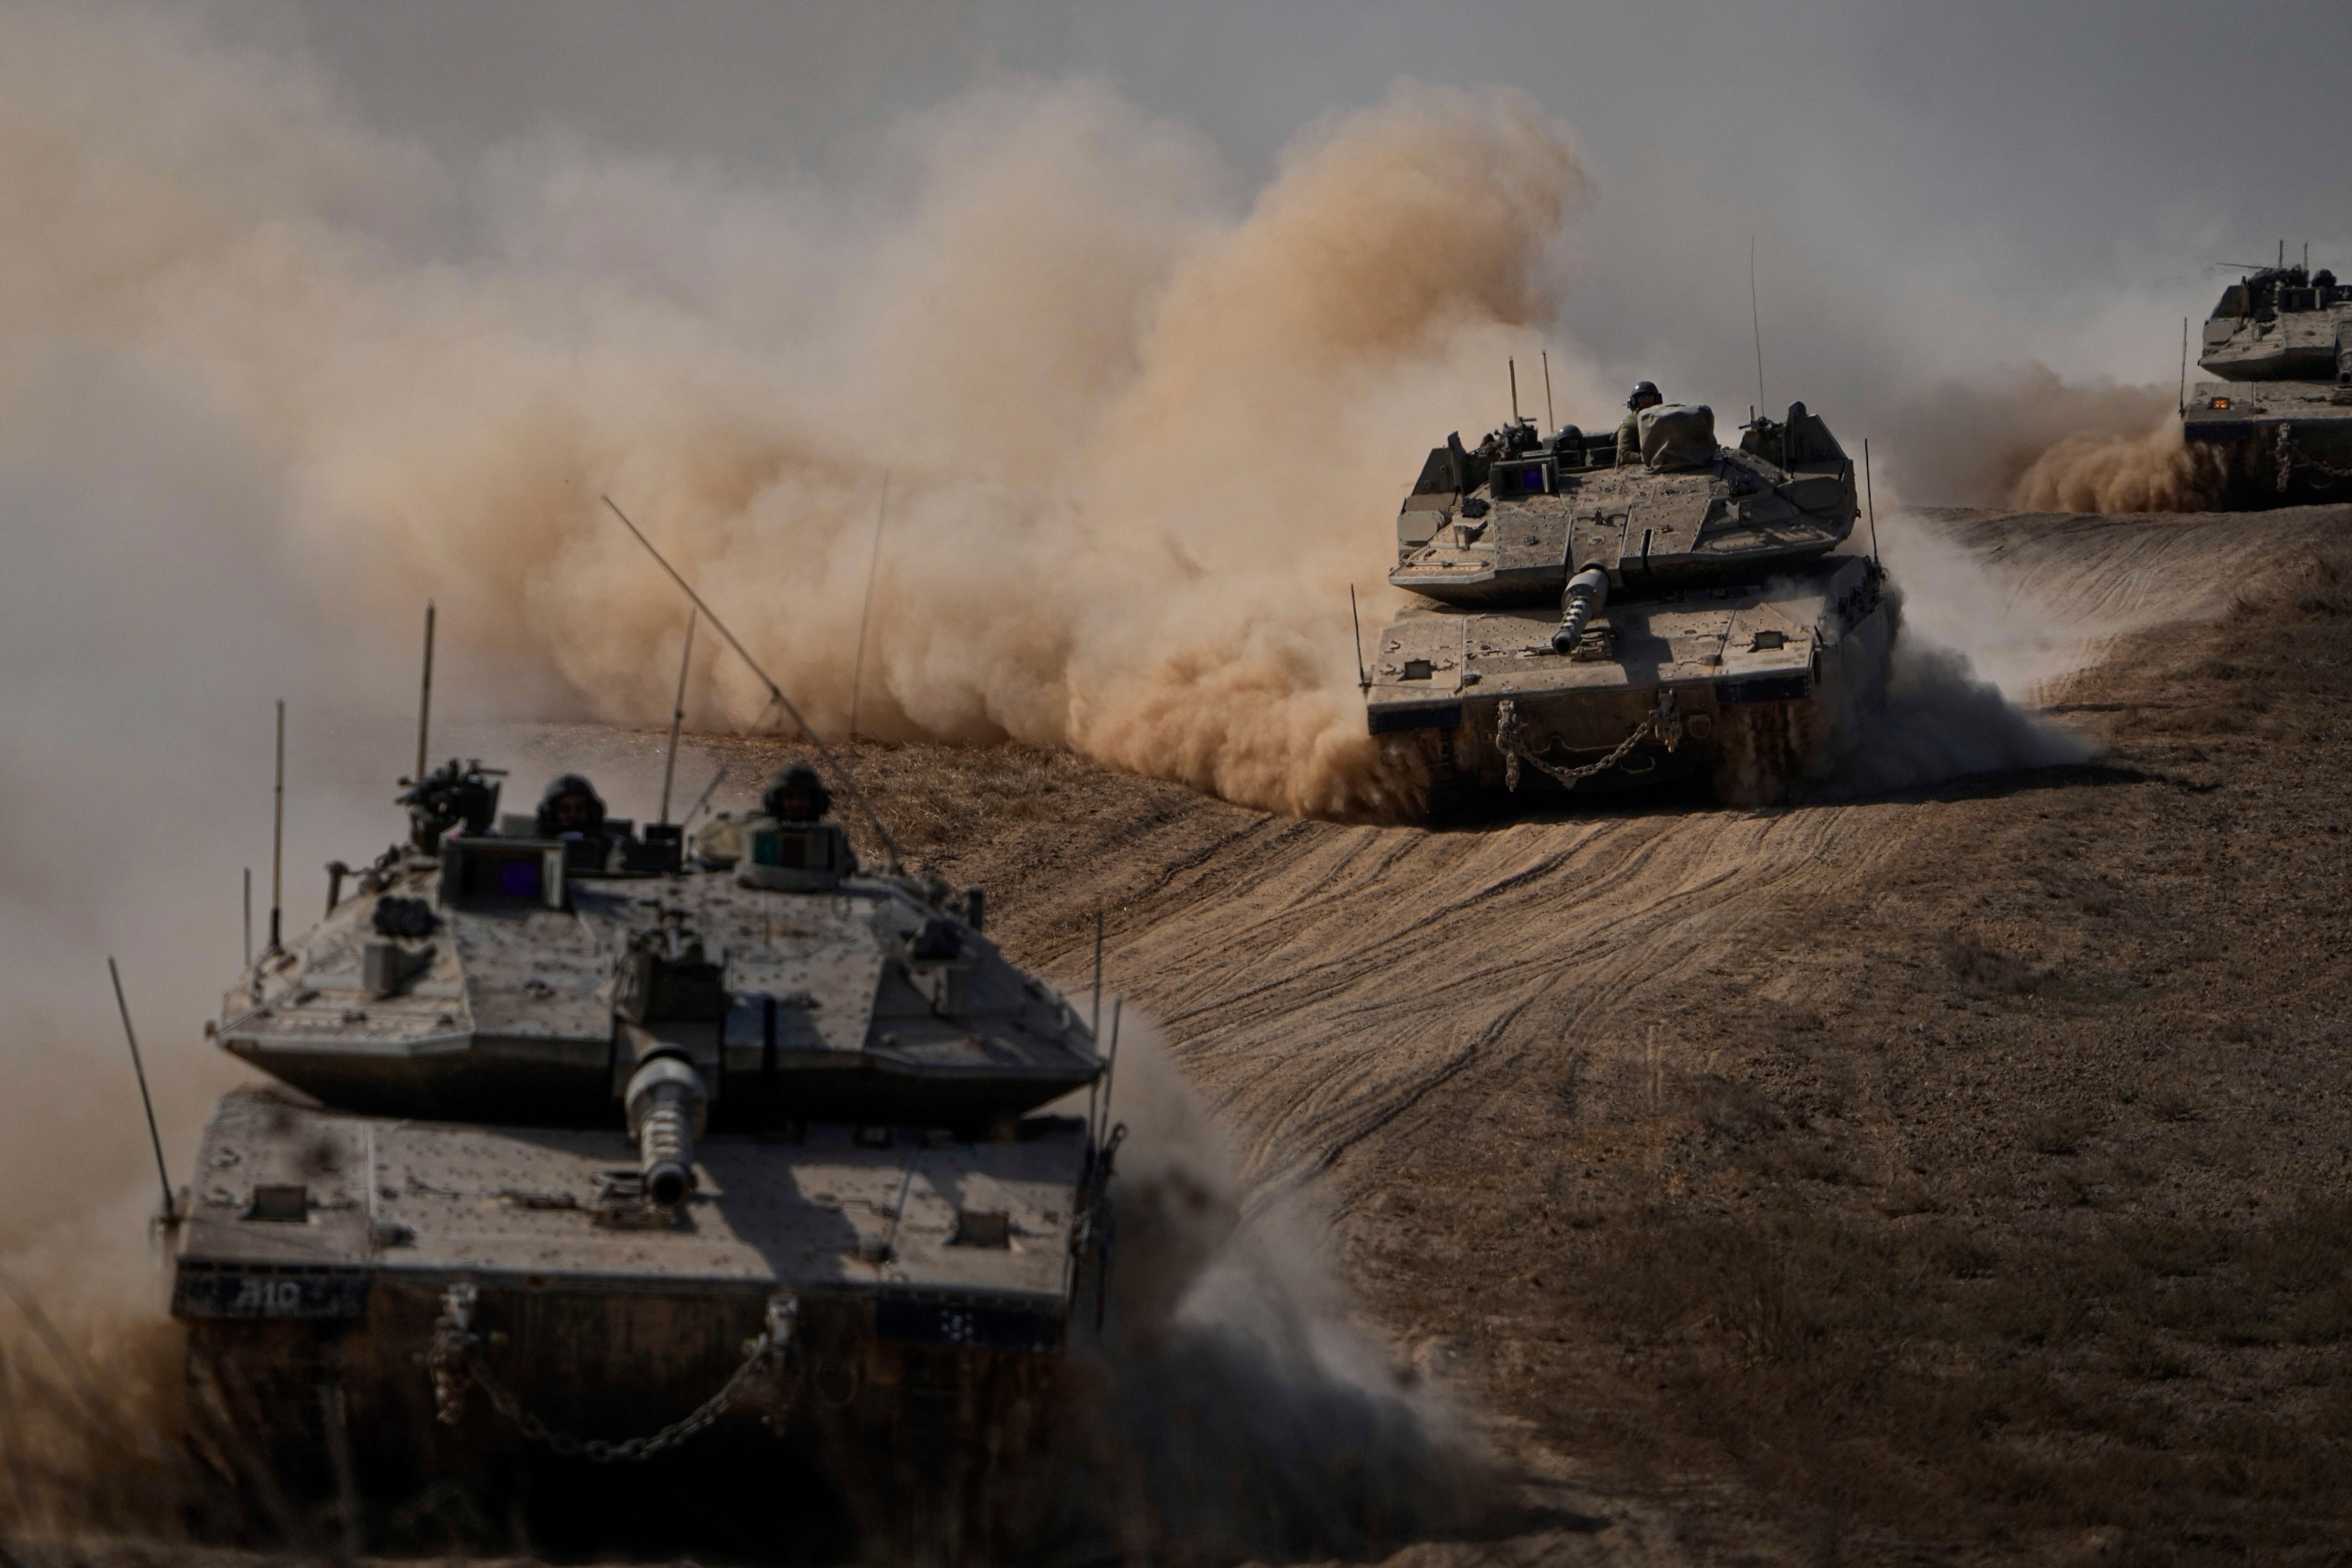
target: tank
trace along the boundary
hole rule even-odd
[[[1720,447],[1704,405],[1650,407],[1639,416],[1640,458],[1619,466],[1616,438],[1563,426],[1549,437],[1519,419],[1467,450],[1455,435],[1432,452],[1399,512],[1393,584],[1421,597],[1378,636],[1365,676],[1370,731],[1416,751],[1428,773],[1431,819],[1443,822],[1514,797],[1600,794],[1704,776],[1726,804],[1765,805],[1783,798],[1795,781],[1827,773],[1883,689],[1897,617],[1896,601],[1874,560],[1842,550],[1857,517],[1854,468],[1821,417],[1795,403],[1784,420],[1752,419],[1736,449]]]
[[[238,975],[208,1034],[275,1082],[224,1098],[205,1127],[173,1248],[172,1311],[186,1323],[192,1397],[234,1440],[264,1495],[322,1489],[404,1506],[439,1488],[517,1495],[532,1474],[541,1515],[604,1518],[572,1544],[593,1551],[630,1531],[612,1512],[668,1508],[708,1520],[712,1490],[800,1503],[863,1540],[919,1517],[952,1532],[1019,1506],[990,1479],[1046,1439],[1058,1366],[1102,1273],[1112,1133],[1040,1107],[1096,1082],[1103,1068],[1089,1024],[1047,982],[1010,963],[986,933],[982,891],[859,866],[841,826],[802,811],[711,819],[693,838],[574,808],[500,816],[496,771],[455,761],[407,792],[412,835],[355,874],[333,866],[326,916]],[[824,1555],[840,1546],[768,1536],[761,1552]]]
[[[2239,510],[2341,500],[2352,496],[2352,286],[2338,284],[2331,271],[2283,265],[2252,272],[2226,289],[2204,325],[2199,365],[2221,380],[2196,384],[2183,408],[2184,438],[2211,454],[2222,484],[2221,505]]]

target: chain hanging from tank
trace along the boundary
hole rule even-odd
[[[2328,463],[2314,457],[2292,439],[2292,424],[2283,424],[2277,427],[2274,444],[2274,457],[2276,467],[2276,489],[2282,495],[2288,491],[2294,468],[2298,466],[2326,475],[2330,480],[2352,479],[2352,468]]]
[[[781,1367],[793,1344],[799,1303],[789,1292],[770,1298],[763,1331],[746,1345],[746,1357],[717,1392],[686,1415],[649,1435],[620,1441],[581,1437],[556,1430],[522,1407],[519,1398],[497,1380],[480,1357],[481,1338],[472,1331],[478,1293],[474,1285],[460,1282],[446,1289],[425,1361],[434,1385],[437,1420],[452,1426],[459,1422],[467,1386],[479,1387],[497,1412],[529,1439],[541,1443],[561,1457],[581,1458],[595,1463],[640,1462],[684,1443],[713,1425],[734,1405],[755,1377]],[[789,1405],[771,1411],[768,1425],[780,1428]]]
[[[1675,694],[1670,690],[1661,690],[1656,705],[1612,752],[1598,761],[1572,768],[1559,768],[1536,753],[1526,743],[1513,700],[1504,700],[1498,706],[1496,742],[1505,754],[1507,789],[1516,792],[1523,760],[1570,790],[1581,781],[1619,764],[1645,736],[1654,732],[1670,752],[1677,750],[1685,733]]]

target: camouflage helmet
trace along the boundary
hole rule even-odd
[[[784,821],[815,821],[826,816],[831,805],[830,793],[814,769],[803,763],[778,771],[761,798],[762,810],[770,816]],[[787,796],[803,793],[812,803],[806,813],[785,810]]]
[[[1627,400],[1627,407],[1638,408],[1645,397],[1663,402],[1663,396],[1657,385],[1653,381],[1643,380],[1637,383]]]
[[[588,818],[583,829],[592,833],[602,828],[606,814],[605,805],[591,783],[582,774],[567,773],[557,776],[547,785],[537,808],[536,829],[541,837],[551,837],[562,831],[557,819],[558,804],[567,797],[576,797],[585,804]]]

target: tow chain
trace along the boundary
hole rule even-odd
[[[2282,424],[2277,429],[2274,446],[2277,492],[2284,494],[2288,491],[2293,470],[2295,466],[2315,470],[2332,479],[2352,479],[2352,468],[2329,463],[2313,457],[2292,439],[2292,424]]]
[[[1613,750],[1597,762],[1571,768],[1560,768],[1545,760],[1526,745],[1513,700],[1505,699],[1498,706],[1496,741],[1505,754],[1507,789],[1517,792],[1523,760],[1570,790],[1581,781],[1619,764],[1645,736],[1654,731],[1670,752],[1677,750],[1685,732],[1674,692],[1661,689],[1657,704]]]
[[[458,1424],[467,1386],[480,1387],[496,1411],[528,1438],[542,1444],[561,1457],[583,1458],[593,1463],[640,1462],[685,1442],[718,1422],[755,1377],[781,1363],[791,1346],[799,1306],[795,1297],[782,1292],[769,1299],[764,1331],[747,1344],[745,1359],[716,1393],[683,1417],[649,1435],[620,1441],[581,1437],[554,1429],[522,1406],[519,1398],[497,1380],[480,1357],[481,1338],[473,1331],[473,1315],[478,1298],[476,1286],[461,1282],[447,1289],[425,1362],[434,1384],[437,1419],[446,1426]],[[770,1416],[772,1426],[780,1419],[780,1412]]]

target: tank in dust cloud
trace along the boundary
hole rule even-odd
[[[2204,326],[2199,366],[2222,379],[2195,384],[2183,409],[2184,437],[2220,458],[2225,476],[2221,503],[2234,510],[2352,500],[2352,285],[2338,284],[2331,272],[2283,265],[2254,271],[2226,289]]]
[[[612,823],[560,838],[528,816],[496,817],[497,778],[454,762],[408,795],[415,832],[361,873],[317,927],[258,960],[230,989],[208,1034],[290,1089],[232,1092],[210,1118],[174,1243],[173,1310],[187,1325],[192,1398],[226,1429],[252,1485],[381,1501],[380,1521],[457,1487],[511,1500],[529,1489],[542,1534],[578,1516],[584,1548],[640,1529],[667,1538],[745,1500],[853,1532],[1016,1529],[1023,1500],[1002,1475],[1048,1441],[1061,1353],[1100,1281],[1110,1149],[1083,1120],[1036,1112],[1102,1070],[1090,1027],[1047,983],[1012,965],[983,932],[982,894],[909,876],[859,873],[838,826],[757,816],[707,825],[682,865],[679,830]],[[842,1548],[767,1535],[763,1551],[803,1555]]]
[[[1643,410],[1641,460],[1618,467],[1615,438],[1565,426],[1548,438],[1521,419],[1466,450],[1456,436],[1432,453],[1400,512],[1393,583],[1426,597],[1379,634],[1365,677],[1370,732],[1417,748],[1430,776],[1430,816],[1440,822],[1512,794],[1619,791],[1704,773],[1728,805],[1780,800],[1794,779],[1825,774],[1883,693],[1898,603],[1873,559],[1838,552],[1857,518],[1855,469],[1821,418],[1794,404],[1785,422],[1752,421],[1736,451],[1717,445],[1711,411],[1695,405]]]

